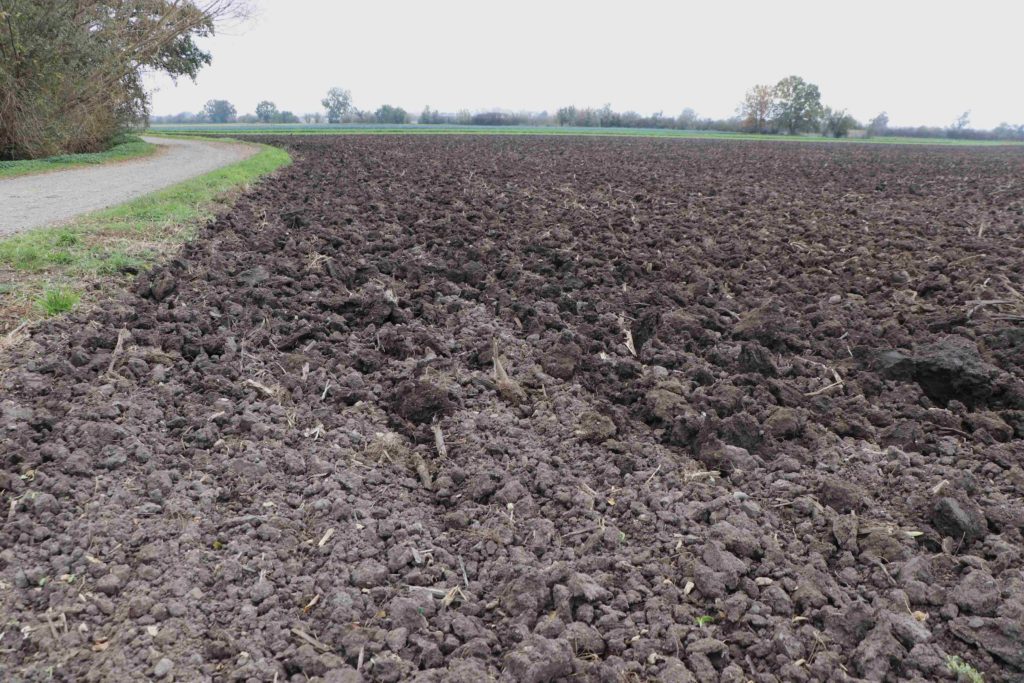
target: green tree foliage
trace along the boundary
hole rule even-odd
[[[206,119],[213,123],[227,123],[235,121],[237,112],[235,106],[226,100],[209,100],[204,107],[203,113]]]
[[[256,115],[259,121],[263,123],[269,123],[274,121],[278,118],[279,114],[277,107],[272,101],[264,100],[259,103],[256,108]]]
[[[777,109],[775,119],[780,129],[792,134],[817,130],[819,121],[823,112],[820,92],[818,86],[807,82],[799,76],[790,76],[781,80],[774,88],[774,95]]]
[[[846,137],[851,129],[857,126],[857,121],[844,110],[834,110],[829,107],[825,107],[821,116],[822,130],[822,134],[836,138]]]
[[[378,123],[401,124],[407,123],[410,117],[406,111],[402,108],[384,104],[374,114],[374,120]]]
[[[142,81],[143,71],[165,72],[173,77],[195,77],[199,70],[210,62],[211,56],[199,48],[194,39],[212,34],[217,20],[245,12],[244,0],[0,0],[0,133],[0,158],[32,158],[99,150],[124,129],[145,122],[149,105]]]
[[[334,124],[340,123],[343,117],[352,111],[352,104],[350,91],[337,87],[333,87],[328,91],[327,96],[320,102],[326,111],[328,122]]]

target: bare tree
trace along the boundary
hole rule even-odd
[[[970,110],[964,112],[959,116],[957,118],[950,127],[952,131],[959,132],[968,128],[970,121]]]
[[[747,92],[739,109],[740,115],[744,117],[746,126],[750,129],[760,133],[768,132],[769,123],[773,120],[777,113],[777,104],[774,87],[767,85],[756,85]]]

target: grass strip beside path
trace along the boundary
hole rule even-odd
[[[0,179],[32,174],[48,172],[83,166],[123,161],[151,155],[157,151],[157,146],[147,142],[136,136],[126,136],[107,150],[102,152],[64,155],[35,160],[0,161]]]
[[[66,310],[58,301],[91,303],[108,293],[112,283],[123,282],[174,252],[181,243],[191,238],[199,227],[230,205],[239,192],[261,177],[292,162],[289,154],[282,149],[260,144],[260,151],[246,159],[123,204],[79,217],[66,225],[34,229],[0,239],[0,335],[10,331],[26,320],[32,321]]]

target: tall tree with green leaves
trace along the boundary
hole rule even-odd
[[[776,121],[780,129],[792,134],[817,130],[819,122],[823,113],[820,91],[817,85],[806,82],[803,78],[794,75],[783,79],[774,87],[774,94],[777,108],[776,113]]]
[[[273,101],[264,100],[258,104],[255,111],[256,115],[260,122],[265,123],[269,123],[274,122],[279,115],[278,109]]]
[[[204,107],[203,114],[211,123],[229,123],[235,121],[237,112],[235,107],[228,100],[209,100]]]
[[[403,124],[409,122],[409,115],[403,108],[384,104],[374,114],[375,122],[382,123]]]

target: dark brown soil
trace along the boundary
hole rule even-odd
[[[255,189],[172,260],[99,309],[42,325],[4,360],[0,400],[0,616],[0,678],[5,680],[356,681],[725,681],[954,680],[946,659],[958,655],[996,682],[1024,678],[1024,326],[1024,152],[1019,149],[454,137],[281,139],[298,157],[294,166]]]

